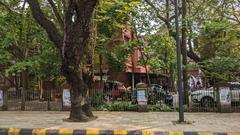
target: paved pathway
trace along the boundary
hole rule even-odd
[[[1,112],[0,110],[0,128],[7,128],[11,127],[16,128],[47,128],[51,129],[66,128],[82,129],[89,128],[112,129],[127,129],[131,130],[136,129],[150,129],[166,131],[172,130],[191,131],[200,131],[223,132],[232,132],[240,131],[240,113],[228,113],[224,114],[216,113],[186,113],[185,117],[187,121],[192,122],[192,124],[183,124],[185,125],[173,124],[178,118],[178,113],[174,112],[151,112],[147,113],[127,112],[94,112],[94,114],[98,116],[97,120],[86,123],[74,123],[64,122],[63,119],[68,117],[68,112],[25,112],[17,111]]]

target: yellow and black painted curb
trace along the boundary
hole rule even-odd
[[[225,133],[209,132],[195,132],[175,131],[168,131],[170,132],[162,131],[155,131],[150,129],[136,130],[121,130],[117,129],[111,130],[89,129],[80,130],[76,129],[59,129],[55,130],[51,129],[29,129],[9,128],[0,128],[0,135],[240,135],[240,132],[229,132]]]

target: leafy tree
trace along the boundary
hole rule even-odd
[[[38,80],[49,80],[59,74],[60,70],[59,71],[60,61],[59,52],[47,38],[46,34],[40,26],[35,22],[30,13],[29,7],[26,7],[26,1],[23,2],[18,0],[8,2],[1,2],[1,5],[4,5],[1,13],[0,20],[1,37],[0,42],[0,50],[4,55],[0,58],[1,62],[0,64],[4,66],[4,69],[1,70],[1,74],[5,74],[7,76],[20,76],[20,83],[14,83],[14,84],[18,92],[19,89],[19,84],[22,84],[22,91],[21,89],[22,97],[22,104],[21,108],[24,109],[25,94],[27,90],[33,90],[33,88],[30,89],[30,85]],[[30,75],[37,79],[29,79]]]
[[[157,33],[148,37],[147,36],[146,42],[148,42],[147,46],[144,47],[144,52],[147,56],[149,60],[148,63],[150,66],[152,71],[156,73],[160,73],[164,71],[166,72],[164,73],[169,73],[171,69],[172,68],[173,68],[176,63],[175,44],[174,40],[165,33],[161,32],[162,33]]]
[[[201,31],[199,38],[199,44],[197,49],[203,61],[199,63],[200,66],[208,77],[213,80],[221,80],[234,81],[238,79],[239,60],[240,56],[239,52],[240,46],[239,34],[240,32],[239,25],[234,24],[231,22],[225,19],[214,19],[210,21],[206,21],[206,22]]]
[[[200,32],[199,39],[199,43],[197,49],[201,56],[203,60],[219,56],[223,56],[228,57],[226,56],[235,57],[239,57],[239,47],[240,43],[239,36],[239,30],[240,32],[239,26],[232,23],[225,19],[224,20],[220,19],[214,19],[210,21],[206,21],[205,24]]]
[[[124,41],[122,38],[122,32],[124,29],[131,30],[130,21],[132,19],[131,14],[133,14],[137,11],[134,10],[135,6],[136,8],[140,3],[136,0],[121,1],[117,0],[102,0],[99,4],[96,13],[96,18],[98,27],[97,28],[98,36],[97,38],[96,55],[100,55],[99,56],[95,63],[102,63],[103,58],[107,64],[110,65],[110,70],[113,72],[117,72],[125,70],[125,64],[124,64],[126,61],[128,56],[129,56],[133,53],[133,49],[131,45],[132,43],[129,41]],[[115,43],[115,40],[119,40],[117,41]]]
[[[221,56],[223,57],[216,57],[205,60],[199,63],[198,66],[199,67],[202,69],[211,83],[214,83],[218,81],[239,81],[240,73],[239,74],[240,64],[240,60],[238,56],[238,58],[234,57],[227,57]]]
[[[89,94],[88,95],[93,79],[93,54],[95,46],[95,39],[96,35],[95,28],[95,24],[93,20],[96,5],[99,0],[82,0],[80,1],[76,0],[68,1],[64,0],[60,2],[62,4],[58,5],[56,4],[60,1],[56,1],[48,0],[48,3],[43,4],[43,2],[40,3],[38,0],[27,0],[31,10],[34,18],[47,33],[49,38],[58,49],[61,53],[61,73],[65,76],[68,83],[71,87],[71,110],[69,119],[75,121],[88,121],[94,117],[90,109]],[[58,23],[54,23],[44,11],[41,7],[47,5],[49,4],[56,18]],[[63,8],[62,12],[58,12],[62,10]]]

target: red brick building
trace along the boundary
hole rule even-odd
[[[146,69],[144,66],[140,65],[139,60],[141,59],[142,55],[142,54],[138,48],[134,48],[134,53],[132,57],[128,57],[125,63],[124,62],[126,68],[122,71],[118,72],[113,72],[115,71],[111,70],[111,65],[107,65],[109,64],[104,59],[102,62],[102,72],[104,75],[103,79],[104,81],[108,80],[115,81],[119,81],[124,83],[125,87],[131,86],[132,84],[132,73],[134,70],[134,83],[143,82],[147,83],[147,80]],[[118,31],[120,32],[113,38],[112,42],[107,45],[107,46],[110,52],[112,48],[115,45],[120,45],[124,43],[122,42],[127,42],[131,40],[133,37],[133,33],[129,30],[123,29]],[[149,73],[149,75],[151,83],[156,84],[164,85],[168,85],[168,76],[163,74],[159,75],[158,75],[151,73],[150,67],[146,66]],[[95,75],[95,80],[100,80],[100,74],[99,76],[100,70],[100,65],[96,63],[95,67],[95,71],[96,77]]]

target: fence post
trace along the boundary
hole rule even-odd
[[[3,104],[2,109],[3,111],[7,111],[8,109],[8,98],[7,100],[8,95],[8,91],[7,90],[3,90]]]
[[[48,111],[51,110],[50,104],[51,96],[51,89],[48,90],[47,105],[47,109]]]
[[[62,88],[60,89],[61,93],[61,99],[60,97],[61,101],[61,111],[64,111],[63,100],[63,89]]]
[[[48,112],[51,108],[50,107],[50,98],[48,96],[47,107]]]
[[[21,95],[21,110],[24,111],[25,109],[25,97],[26,93],[24,92],[27,92],[23,89],[22,88]]]
[[[225,82],[219,82],[215,84],[217,87],[217,107],[218,112],[222,112],[224,113],[231,112],[232,107],[231,105],[230,88],[230,84]]]

